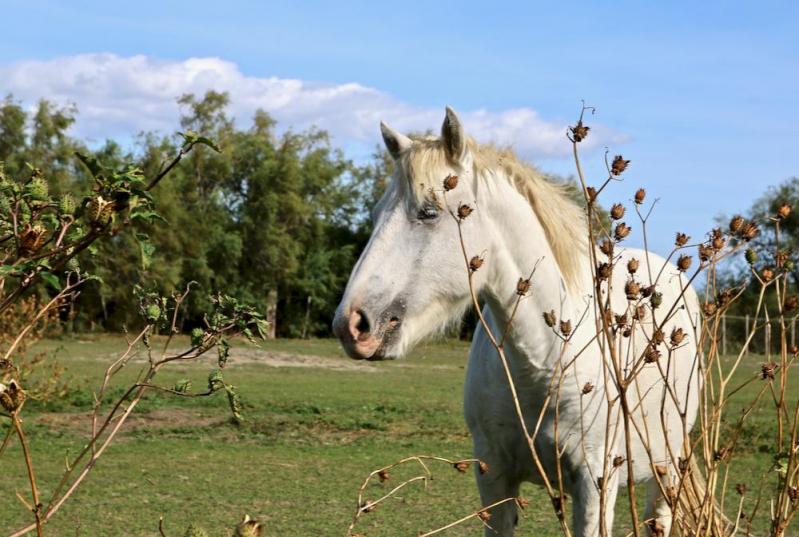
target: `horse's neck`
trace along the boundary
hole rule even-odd
[[[497,235],[496,246],[489,259],[490,273],[483,295],[501,333],[510,322],[506,344],[515,360],[522,362],[517,365],[546,376],[554,370],[558,361],[564,358],[562,340],[544,321],[544,312],[554,311],[557,319],[571,322],[572,328],[577,325],[585,309],[580,290],[570,292],[547,241],[543,228],[526,200],[511,186],[507,185],[508,192],[503,192],[503,201],[492,206],[494,231]],[[519,278],[527,278],[535,268],[528,294],[521,301],[514,315],[514,309],[517,298],[516,288]],[[554,330],[560,329],[556,323]]]

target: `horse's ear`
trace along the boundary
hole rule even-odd
[[[401,153],[408,149],[412,144],[412,140],[406,136],[394,130],[385,123],[381,121],[380,126],[382,135],[386,148],[394,159],[398,159]]]
[[[445,118],[442,127],[441,137],[445,148],[448,154],[453,160],[458,161],[463,157],[466,149],[466,137],[464,129],[458,116],[451,107],[447,106]]]

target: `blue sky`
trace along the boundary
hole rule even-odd
[[[569,175],[573,170],[565,139],[561,150],[559,133],[576,117],[582,98],[599,110],[589,121],[597,127],[596,136],[584,157],[590,177],[600,180],[604,146],[633,160],[624,183],[615,186],[606,202],[629,199],[640,185],[661,200],[650,228],[654,250],[666,252],[678,228],[697,236],[710,227],[716,214],[743,210],[769,186],[799,173],[796,126],[799,115],[799,61],[795,43],[799,30],[799,4],[763,2],[610,2],[507,3],[499,7],[485,2],[180,2],[5,1],[3,31],[0,37],[0,92],[12,92],[27,103],[44,96],[76,101],[86,118],[76,131],[96,139],[144,128],[170,129],[176,92],[213,84],[217,77],[242,99],[235,111],[244,121],[254,105],[270,109],[284,123],[300,129],[312,123],[331,129],[335,142],[354,158],[362,158],[379,138],[376,117],[384,115],[401,128],[438,128],[445,103],[462,112],[466,126],[477,137],[511,144],[545,170]],[[199,77],[191,58],[217,59],[201,66],[213,74]],[[132,103],[144,113],[121,110]]]

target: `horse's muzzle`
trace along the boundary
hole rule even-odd
[[[400,318],[398,314],[394,314],[389,310],[378,317],[368,312],[363,308],[345,308],[340,309],[337,313],[333,323],[333,332],[341,342],[344,349],[352,359],[381,360],[385,358],[384,351],[400,324]]]

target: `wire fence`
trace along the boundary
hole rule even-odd
[[[776,319],[767,320],[760,318],[755,325],[755,318],[749,315],[741,316],[724,314],[721,318],[718,341],[721,347],[721,354],[737,354],[743,349],[745,353],[762,354],[779,353],[783,330],[780,320]],[[784,331],[786,344],[790,348],[796,344],[796,319],[785,319]]]

